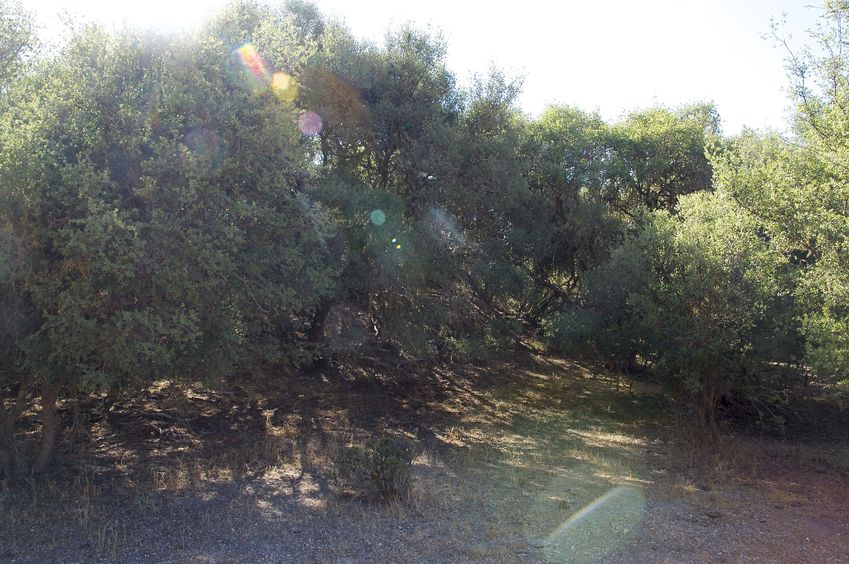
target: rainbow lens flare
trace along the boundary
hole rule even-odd
[[[236,53],[242,64],[256,79],[267,83],[271,79],[271,75],[264,60],[263,60],[252,43],[247,43],[236,49]]]
[[[613,488],[575,513],[550,534],[543,544],[542,549],[548,561],[556,562],[571,561],[590,561],[603,560],[621,546],[626,539],[638,531],[645,509],[645,499],[641,490],[634,487],[620,485]]]

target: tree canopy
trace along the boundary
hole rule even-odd
[[[133,393],[162,378],[214,381],[310,369],[331,358],[377,349],[410,361],[479,360],[530,345],[605,362],[621,370],[651,372],[682,406],[692,406],[702,426],[715,431],[717,406],[731,397],[762,401],[777,369],[810,372],[837,397],[849,388],[849,60],[845,44],[849,6],[829,0],[817,48],[791,55],[789,70],[796,108],[793,137],[748,131],[732,138],[723,136],[716,108],[707,103],[642,109],[612,123],[575,107],[553,106],[534,119],[518,110],[521,82],[494,68],[462,88],[446,64],[446,42],[441,36],[407,26],[390,32],[381,46],[365,42],[307,2],[233,4],[193,34],[169,37],[84,26],[57,52],[38,54],[31,17],[17,4],[0,1],[0,472],[9,473],[24,464],[16,454],[15,421],[30,404],[41,403],[44,436],[34,466],[43,469],[52,455],[58,426],[56,404],[84,392]]]

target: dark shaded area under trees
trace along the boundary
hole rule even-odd
[[[308,3],[234,4],[190,37],[160,37],[84,26],[57,53],[39,54],[31,19],[16,3],[0,3],[0,475],[46,468],[58,434],[57,402],[87,394],[130,395],[161,379],[198,381],[225,386],[239,379],[309,369],[328,359],[392,353],[399,363],[444,360],[475,362],[526,347],[588,358],[660,381],[679,408],[715,435],[719,406],[768,425],[781,422],[786,394],[814,380],[841,402],[849,382],[849,57],[845,48],[849,6],[840,0],[826,2],[819,47],[790,57],[790,79],[797,106],[793,138],[747,131],[731,139],[722,135],[716,110],[708,104],[642,110],[612,124],[577,108],[554,106],[533,120],[517,109],[519,82],[494,70],[463,90],[446,67],[444,40],[410,27],[391,31],[382,46],[363,42]],[[40,405],[43,433],[32,461],[20,455],[15,422],[32,406]]]

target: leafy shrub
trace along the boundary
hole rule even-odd
[[[377,497],[388,503],[404,499],[409,491],[411,469],[413,456],[411,449],[394,438],[383,437],[367,441],[364,447],[351,447],[345,450],[334,461],[337,477],[350,488],[364,493],[370,497]]]

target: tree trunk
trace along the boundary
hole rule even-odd
[[[34,383],[34,377],[30,375],[23,379],[19,386],[15,403],[8,412],[0,401],[0,478],[9,478],[18,470],[18,458],[17,447],[14,434],[15,423],[27,407],[30,390]]]
[[[11,413],[7,413],[0,404],[0,479],[8,478],[12,476],[16,470],[17,466],[17,452],[14,440],[14,428]]]
[[[699,407],[700,423],[708,439],[714,442],[718,437],[718,429],[716,421],[715,410],[717,398],[713,385],[703,384],[699,396]]]
[[[62,385],[61,381],[42,384],[42,440],[41,445],[32,470],[37,473],[43,472],[47,467],[53,455],[58,432],[59,423],[56,403]]]
[[[320,343],[323,337],[325,321],[329,314],[331,307],[331,300],[326,300],[320,304],[314,315],[307,337],[308,342],[313,343]]]

